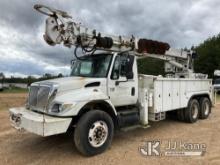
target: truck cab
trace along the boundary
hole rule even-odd
[[[114,106],[118,106],[133,105],[137,103],[138,95],[138,89],[137,85],[138,83],[137,74],[137,70],[135,57],[126,53],[117,54],[117,53],[110,54],[106,54],[98,54],[91,56],[84,56],[83,58],[76,60],[72,66],[71,77],[80,77],[83,79],[92,80],[91,83],[85,84],[85,87],[90,87],[98,89],[109,98],[109,99]]]
[[[43,136],[48,136],[67,132],[67,130],[74,128],[77,124],[82,116],[92,110],[97,110],[102,109],[106,113],[103,115],[110,115],[111,119],[108,119],[112,121],[115,127],[118,126],[117,111],[117,107],[133,106],[137,104],[138,98],[138,84],[137,67],[135,57],[126,53],[98,53],[100,54],[88,55],[75,60],[74,61],[71,68],[71,73],[69,77],[43,81],[31,84],[29,91],[27,102],[25,107],[15,108],[10,109],[10,119],[14,127],[18,129],[24,129],[30,132]]]

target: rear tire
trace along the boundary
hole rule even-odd
[[[186,122],[190,123],[194,123],[198,120],[200,109],[199,103],[197,99],[191,99],[188,104],[188,106],[185,110],[185,114],[184,117]]]
[[[206,97],[202,97],[204,98],[201,98],[199,102],[200,102],[200,109],[199,118],[202,119],[207,119],[208,118],[210,113],[211,113],[211,104],[210,100]]]
[[[91,110],[82,116],[79,120],[76,126],[74,133],[74,139],[75,145],[79,152],[86,156],[91,156],[99,154],[106,150],[110,145],[113,137],[114,131],[114,127],[112,119],[106,112],[99,110]]]
[[[184,113],[185,109],[180,109],[178,110],[177,111],[177,117],[179,121],[185,121]]]

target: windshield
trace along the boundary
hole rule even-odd
[[[112,57],[112,55],[110,54],[99,54],[97,55],[92,55],[83,57],[82,60],[78,60],[74,61],[73,65],[72,66],[71,76],[75,76],[90,77],[95,77],[102,78],[107,77],[108,72],[110,65]]]

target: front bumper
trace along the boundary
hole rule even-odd
[[[40,114],[26,109],[27,108],[22,107],[20,108],[13,108],[9,109],[11,125],[15,128],[20,130],[23,129],[28,131],[29,132],[34,133],[38,135],[44,136],[48,136],[58,134],[65,133],[69,127],[70,124],[72,120],[72,118],[64,118],[54,117],[48,116],[44,114]]]

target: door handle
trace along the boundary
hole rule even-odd
[[[131,96],[135,96],[135,87],[132,87],[131,90]]]

